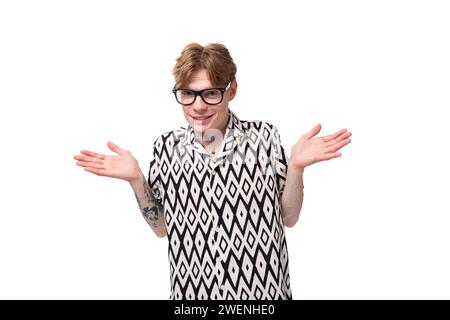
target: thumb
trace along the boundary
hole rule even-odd
[[[319,133],[321,129],[321,124],[318,124],[310,130],[306,135],[306,138],[310,139]]]
[[[125,150],[121,148],[117,145],[110,141],[108,141],[107,145],[111,151],[112,150],[114,152],[118,153],[120,155],[124,153],[125,151]]]

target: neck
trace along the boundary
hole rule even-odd
[[[229,114],[226,120],[220,127],[221,128],[211,128],[207,130],[204,132],[195,132],[200,141],[203,146],[204,147],[205,147],[212,144],[217,145],[220,147],[221,142],[224,140],[226,132],[230,118],[231,115]]]
[[[212,144],[216,145],[220,145],[224,138],[226,133],[226,126],[225,128],[219,129],[214,129],[212,128],[207,130],[206,132],[196,133],[201,143],[204,147],[209,146]]]

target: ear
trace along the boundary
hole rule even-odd
[[[235,96],[237,92],[238,85],[236,79],[232,80],[229,91],[229,99],[227,100],[232,101]]]

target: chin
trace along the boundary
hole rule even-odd
[[[196,132],[201,133],[199,132],[203,133],[208,132],[206,131],[210,130],[211,126],[207,125],[209,126],[200,125],[193,123],[191,123],[191,126],[194,130]]]
[[[197,120],[190,116],[188,116],[188,121],[191,126],[195,131],[200,132],[204,132],[210,129],[210,128],[214,128],[214,124],[216,119],[216,114],[212,114],[209,118],[202,120]]]

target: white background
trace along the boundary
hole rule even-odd
[[[163,132],[186,125],[181,110],[170,91],[173,85],[172,68],[183,47],[190,42],[226,44],[238,65],[239,92],[229,107],[243,120],[265,120],[277,126],[286,150],[304,133],[318,123],[322,124],[321,136],[345,127],[353,133],[352,143],[342,150],[343,157],[308,167],[304,173],[305,199],[299,223],[287,232],[293,299],[450,299],[449,137],[448,112],[450,105],[450,7],[448,1],[202,1],[0,1],[0,190],[0,299],[167,299],[169,295],[169,270],[167,256],[167,239],[158,239],[140,215],[131,187],[124,181],[93,175],[76,166],[72,156],[83,149],[111,154],[105,143],[110,140],[131,151],[147,176],[153,140]]]

